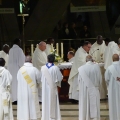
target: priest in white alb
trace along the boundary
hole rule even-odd
[[[39,102],[38,93],[38,87],[40,83],[41,85],[41,74],[39,70],[37,68],[33,67],[32,60],[30,56],[26,56],[25,62],[23,66],[19,69],[17,76],[18,84],[18,93],[17,110],[17,120],[42,120],[39,118],[41,118]]]
[[[69,51],[67,55],[68,61],[72,63],[73,63],[74,59],[74,57],[75,53],[73,51]]]
[[[114,54],[112,60],[113,58],[113,63],[108,67],[105,73],[105,78],[108,88],[108,94],[109,110],[109,120],[120,120],[120,65],[119,58],[118,54]]]
[[[115,53],[116,54],[120,55],[120,49],[118,45],[119,43],[118,44],[113,41],[109,40],[110,41],[106,40],[107,44],[107,47],[104,54],[104,64],[105,62],[104,67],[106,70],[112,63],[113,62],[112,57]]]
[[[98,64],[93,63],[93,61],[92,56],[88,55],[86,58],[86,62],[87,62],[86,64],[80,67],[79,67],[78,71],[79,71],[78,77],[79,91],[79,120],[100,120],[100,94],[99,90],[101,85],[102,79],[100,68]]]
[[[51,55],[48,55],[48,63],[41,68],[42,78],[41,77],[42,85],[42,120],[61,120],[60,108],[59,104],[58,93],[57,86],[61,87],[61,82],[63,77],[58,67],[54,65],[55,56],[53,54],[49,54]]]
[[[0,58],[4,58],[5,62],[5,67],[7,70],[8,62],[9,54],[8,56],[9,52],[9,48],[10,50],[9,45],[5,44],[4,46],[3,44],[3,48],[1,52],[0,50]]]
[[[4,68],[5,64],[5,60],[2,58],[0,58],[0,120],[14,120],[13,115],[12,105],[11,100],[10,89],[11,87],[12,77],[9,71]]]
[[[97,36],[97,40],[92,46],[90,52],[90,54],[96,62],[104,62],[104,54],[106,47],[105,41],[104,41],[102,36],[100,35]],[[104,71],[104,66],[101,66],[100,69],[101,69],[102,77],[102,84],[104,85],[101,86],[100,93],[101,99],[105,99],[107,94],[107,89],[104,77],[105,69]]]
[[[46,47],[46,43],[42,41],[37,45],[37,47],[34,52],[33,55],[32,62],[34,67],[35,67],[40,71],[42,66],[46,64],[47,62],[47,56],[45,52]],[[39,101],[42,102],[42,93],[41,86],[39,86],[38,91],[39,97]]]
[[[97,36],[97,41],[93,44],[90,51],[90,55],[92,55],[93,59],[97,62],[101,62],[102,61],[103,63],[103,58],[104,60],[103,56],[106,46],[104,40],[103,42],[103,37],[100,35]]]
[[[89,51],[91,47],[91,43],[87,41],[86,40],[80,48],[79,47],[75,54],[74,62],[73,63],[70,74],[68,81],[69,85],[70,85],[69,92],[69,98],[71,99],[78,100],[79,98],[78,83],[78,68],[86,63],[86,56],[87,56]]]
[[[48,55],[51,54],[53,51],[54,53],[54,48],[53,47],[54,43],[54,39],[50,37],[50,38],[47,39],[45,52],[47,56]]]
[[[17,73],[20,67],[22,67],[25,61],[25,56],[22,49],[20,48],[21,44],[21,40],[17,38],[17,39],[14,40],[14,42],[13,46],[10,50],[9,53],[8,68],[8,69],[12,76],[12,80],[11,93],[12,97],[11,95],[12,99],[12,103],[13,102],[17,101],[17,84],[18,86],[17,79]]]

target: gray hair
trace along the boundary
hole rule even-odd
[[[28,55],[28,56],[25,57],[25,62],[32,62],[32,57]]]
[[[91,55],[88,55],[86,58],[86,62],[91,61],[93,61],[93,59]]]

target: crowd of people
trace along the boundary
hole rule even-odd
[[[79,17],[73,22],[65,22],[62,24],[63,23],[58,23],[57,27],[54,29],[53,34],[58,34],[56,35],[52,35],[54,36],[58,36],[54,38],[59,39],[71,39],[86,38],[91,38],[91,34],[88,28],[88,26],[86,22],[83,22],[81,16],[77,16]]]
[[[12,101],[15,105],[17,101],[17,119],[20,120],[61,120],[61,116],[60,111],[58,95],[57,86],[61,87],[61,83],[63,76],[60,71],[58,67],[54,64],[55,58],[54,54],[51,54],[51,48],[54,43],[54,38],[48,38],[46,43],[42,40],[36,47],[32,57],[30,56],[25,56],[23,50],[20,48],[21,44],[21,39],[15,39],[12,48],[5,44],[2,51],[0,51],[0,120],[13,120]],[[110,120],[119,120],[120,116],[119,112],[120,106],[119,102],[120,98],[119,83],[120,85],[120,64],[119,60],[120,50],[120,40],[116,43],[107,37],[104,41],[102,36],[98,34],[96,42],[92,45],[89,41],[84,41],[80,47],[76,52],[70,50],[67,55],[68,61],[72,63],[72,66],[69,77],[68,82],[70,86],[69,91],[69,99],[72,99],[72,102],[79,102],[79,120],[100,120],[100,99],[105,99],[107,95],[106,91],[108,90],[109,108],[109,115]],[[104,63],[104,70],[101,69],[99,65],[100,62]],[[42,104],[42,113],[40,110],[39,102],[43,103]],[[106,85],[103,85],[103,81],[106,81]]]

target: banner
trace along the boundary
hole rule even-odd
[[[91,12],[102,11],[106,11],[106,0],[80,0],[82,1],[76,0],[72,0],[71,4],[70,5],[70,11],[73,12]]]

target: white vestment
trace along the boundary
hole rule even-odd
[[[78,69],[79,73],[78,75],[79,89],[79,120],[92,120],[90,119],[95,120],[93,119],[97,120],[100,120],[100,96],[99,91],[102,80],[101,72],[99,66],[100,65],[95,64],[92,62],[87,62],[86,64],[82,66]]]
[[[5,67],[6,69],[8,65],[8,61],[9,55],[7,54],[2,50],[1,52],[0,50],[0,58],[4,58],[4,59],[6,63],[5,62]]]
[[[47,56],[53,52],[54,50],[52,46],[53,45],[47,44],[46,43],[46,47],[45,52]]]
[[[72,99],[78,100],[79,98],[78,83],[78,68],[86,63],[86,56],[89,54],[81,47],[76,51],[73,64],[71,70],[70,75],[68,80],[69,86],[70,84],[69,93],[69,98]]]
[[[70,60],[69,58],[69,62],[73,63],[73,62],[75,58],[73,56]]]
[[[110,119],[108,120],[120,120],[120,83],[118,80],[117,82],[117,77],[119,77],[120,79],[120,62],[113,62],[112,65],[110,65],[107,69],[105,73],[105,79],[108,86],[108,93],[109,109],[109,117]]]
[[[25,56],[22,49],[17,45],[12,45],[14,46],[10,49],[9,53],[8,68],[8,69],[12,76],[12,80],[11,93],[12,97],[11,95],[12,99],[12,102],[17,101],[17,84],[18,86],[17,79],[17,73],[20,67],[22,67],[25,61]]]
[[[100,62],[103,61],[104,57],[103,59],[103,55],[106,47],[104,40],[103,43],[101,45],[97,44],[97,42],[94,43],[91,48],[90,53],[90,54],[96,62]],[[100,50],[97,50],[98,49]]]
[[[0,67],[0,120],[13,120],[13,114],[12,105],[10,97],[10,90],[9,92],[11,84],[12,81],[12,77],[8,70],[7,71],[4,67]]]
[[[46,51],[41,51],[38,47],[38,45],[33,54],[32,62],[34,67],[35,67],[40,71],[42,66],[46,64],[47,62],[47,56],[45,52]],[[39,97],[39,101],[42,102],[42,93],[41,86],[39,86],[38,91]]]
[[[36,120],[41,118],[39,103],[38,93],[38,89],[37,87],[39,83],[40,85],[41,78],[41,74],[37,68],[33,67],[32,63],[25,63],[24,66],[23,66],[32,80],[35,86],[35,88],[37,92],[33,94],[37,97],[36,98],[35,100],[32,94],[32,90],[31,88],[26,81],[21,71],[22,67],[18,72],[17,76],[18,84],[18,100],[17,104],[18,102],[17,109],[17,119],[20,120]]]
[[[113,61],[112,58],[113,54],[117,54],[120,55],[120,50],[117,44],[113,41],[109,42],[109,43],[105,51],[104,56],[105,57],[104,60],[105,65],[104,63],[104,68],[106,69],[111,65]]]
[[[56,99],[55,103],[56,101],[55,110],[55,118],[53,119],[49,116],[51,116],[50,113],[51,113],[50,108],[50,102],[51,104],[50,97],[50,86],[49,86],[46,78],[47,78],[45,75],[45,73],[42,73],[42,79],[41,77],[42,85],[42,120],[61,120],[61,117],[59,103],[58,95],[57,86],[59,86],[60,88],[61,82],[61,81],[63,77],[58,67],[57,66],[53,66],[49,68],[48,71],[49,72],[55,86],[56,86],[55,89],[56,95]],[[47,67],[45,66],[44,65],[41,69],[41,73],[43,68],[43,67]]]

